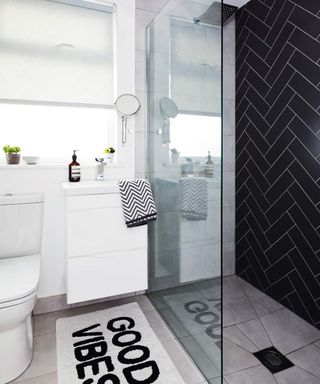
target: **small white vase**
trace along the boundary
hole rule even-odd
[[[106,154],[106,159],[107,163],[112,164],[113,162],[114,157],[114,153],[108,153],[110,154]]]

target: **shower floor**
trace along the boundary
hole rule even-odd
[[[223,285],[223,337],[223,362],[224,384],[320,384],[320,331],[315,328],[269,297],[236,276],[224,278]],[[175,335],[203,374],[209,384],[220,384],[221,350],[220,328],[221,324],[221,290],[219,278],[203,282],[157,292],[150,295],[151,300]],[[273,346],[296,365],[274,375],[252,354]]]

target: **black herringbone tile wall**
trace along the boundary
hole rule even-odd
[[[253,0],[237,14],[237,70],[236,101],[237,105],[236,144],[236,268],[239,275],[320,329],[320,65],[320,0]]]

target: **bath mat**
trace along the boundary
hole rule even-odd
[[[65,384],[150,384],[154,383],[161,384],[185,384],[167,353],[158,339],[137,303],[131,303],[124,305],[77,316],[59,319],[56,324],[57,342],[58,384]]]

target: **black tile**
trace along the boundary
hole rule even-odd
[[[294,92],[290,87],[286,86],[282,91],[279,96],[279,97],[273,105],[272,107],[266,115],[265,118],[268,123],[270,126],[275,123],[281,113],[286,107],[294,95]]]
[[[251,123],[249,123],[246,129],[246,133],[250,138],[252,142],[254,142],[259,151],[264,155],[270,148],[270,144],[266,141],[264,137],[256,127]]]
[[[290,165],[294,160],[293,156],[289,151],[285,149],[282,154],[275,162],[272,166],[266,173],[266,177],[270,184],[273,184]]]
[[[289,148],[291,152],[299,162],[312,178],[316,181],[320,178],[320,164],[312,155],[301,142],[297,139],[296,139],[290,144]]]
[[[311,295],[310,292],[305,283],[297,271],[292,271],[289,276],[289,277],[297,292],[303,304],[305,309],[304,311],[300,311],[299,315],[307,319],[306,312],[306,308],[308,315],[312,318],[312,322],[316,322],[320,321],[320,310],[315,301]]]
[[[314,14],[317,14],[320,10],[320,4],[318,0],[307,0],[309,1],[303,0],[291,0],[293,3],[299,5],[299,6],[308,10]]]
[[[265,101],[263,97],[261,97],[259,93],[255,91],[256,90],[252,87],[249,87],[248,91],[247,89],[246,97],[251,104],[255,104],[254,105],[256,109],[261,115],[265,115],[269,110],[270,109],[269,104]]]
[[[319,60],[320,56],[320,42],[310,38],[309,36],[302,31],[298,29],[295,29],[289,40],[289,41],[292,45],[303,53],[307,55],[310,59],[316,62]]]
[[[290,165],[289,170],[291,174],[295,179],[295,180],[300,186],[308,195],[311,200],[314,204],[318,204],[319,203],[320,195],[320,187],[315,183],[311,177],[302,167],[296,160],[294,163]]]
[[[289,62],[291,66],[305,77],[314,84],[318,84],[320,81],[320,67],[315,62],[311,60],[306,56],[298,51],[295,51],[295,52]]]
[[[280,257],[286,255],[293,247],[293,243],[288,235],[289,234],[286,234],[277,241],[268,249],[265,251],[267,257],[270,262],[271,266],[272,265],[279,260]]]
[[[269,267],[270,265],[270,263],[265,254],[265,253],[255,237],[252,232],[248,232],[246,236],[246,238],[255,256],[255,259],[259,260],[260,265],[265,269]]]
[[[294,114],[290,108],[286,107],[280,114],[277,119],[268,132],[265,136],[266,140],[271,144],[273,144],[276,139],[277,139],[287,126],[294,116]]]
[[[285,65],[285,67],[281,66],[274,66],[267,77],[266,76],[266,80],[272,87],[266,97],[266,101],[271,105],[273,105],[281,93],[282,91],[287,85],[294,73],[294,69],[292,67]]]
[[[270,204],[270,205],[274,204],[283,193],[291,186],[294,181],[294,179],[291,174],[287,171],[285,171],[277,181],[277,182],[272,185],[265,195]]]
[[[309,82],[298,73],[295,73],[295,74],[290,81],[289,84],[296,92],[299,96],[307,102],[312,107],[316,110],[320,105],[320,90],[318,89]],[[319,49],[320,51],[320,47],[319,45]]]
[[[311,224],[297,205],[295,205],[289,209],[289,213],[296,226],[298,227],[300,231],[308,242],[310,246],[314,251],[318,251],[320,248],[320,238],[316,230],[312,226]]]
[[[319,130],[320,124],[320,115],[303,100],[299,95],[295,95],[289,104],[290,107],[299,117],[316,135]]]
[[[313,297],[313,299],[315,299],[319,298],[320,284],[315,277],[307,262],[303,256],[299,253],[297,249],[294,249],[289,252],[288,256],[295,267],[299,273],[300,277],[301,275],[305,281],[308,285],[308,288]],[[320,259],[319,262],[320,264]]]
[[[272,284],[279,280],[290,272],[296,269],[295,268],[295,267],[288,255],[283,255],[279,253],[277,258],[273,264],[269,268],[265,270],[266,275],[268,276],[269,280]]]
[[[266,154],[266,158],[270,164],[272,164],[280,157],[284,150],[284,149],[288,148],[290,143],[294,140],[295,136],[293,134],[289,129],[285,128],[281,135],[278,138],[273,144],[270,149]]]
[[[259,114],[255,108],[252,105],[247,109],[246,114],[247,116],[250,120],[261,133],[261,134],[265,135],[268,131],[270,127],[263,117]]]
[[[246,10],[253,14],[255,16],[259,19],[264,20],[267,16],[270,10],[267,6],[261,3],[260,3],[258,7],[254,2],[249,2],[246,7]]]
[[[311,201],[308,196],[298,183],[294,183],[289,189],[289,192],[292,197],[301,210],[306,216],[313,226],[315,228],[319,227],[320,225],[320,212],[316,206]]]
[[[243,98],[239,103],[237,106],[236,113],[236,117],[237,125],[236,129],[238,134],[241,135],[241,133],[248,123],[248,120],[246,116],[245,118],[247,119],[247,123],[245,124],[243,129],[239,121],[244,117],[244,114],[247,109],[249,105],[249,103],[247,99],[245,98]],[[238,122],[240,126],[238,129]]]
[[[252,51],[250,49],[250,51],[246,59],[246,62],[251,66],[249,67],[253,68],[258,75],[263,78],[267,75],[271,67],[256,54]]]
[[[259,37],[247,30],[247,36],[246,45],[263,59],[265,58],[268,53],[270,49],[270,47],[264,43],[264,41],[259,38]]]
[[[266,212],[265,215],[269,222],[274,222],[281,216],[295,203],[289,192],[285,192]]]
[[[257,92],[263,97],[269,92],[270,88],[269,84],[263,79],[252,69],[250,69],[246,76],[246,79],[251,86],[254,87]]]
[[[271,34],[269,35],[267,41],[266,41],[268,45],[270,41],[273,45],[265,60],[267,64],[271,66],[277,59],[287,42],[292,33],[295,28],[293,25],[289,24],[285,24],[284,26],[280,24],[278,24],[279,28],[279,32],[273,29]]]
[[[295,291],[295,289],[290,280],[287,276],[286,276],[274,284],[273,284],[265,290],[265,293],[269,295],[276,300],[280,300],[284,297]]]
[[[293,227],[290,231],[289,233],[292,240],[299,252],[308,262],[308,264],[312,271],[314,275],[316,275],[320,274],[320,260],[309,244],[308,242],[297,227]]]
[[[258,224],[264,231],[268,229],[270,225],[264,214],[264,213],[258,204],[252,196],[251,194],[247,199],[246,201],[248,208],[249,208],[252,215],[255,219],[255,223],[254,224]],[[248,222],[252,228],[253,226],[253,223],[248,221]],[[267,244],[268,248],[269,244]],[[261,248],[265,248],[264,246]]]
[[[267,161],[260,151],[257,145],[252,142],[251,139],[247,145],[247,150],[251,158],[254,159],[254,163],[255,161],[257,167],[263,172],[267,172],[270,167],[269,163]]]
[[[300,7],[295,7],[295,8],[291,14],[289,20],[295,26],[301,29],[308,34],[312,36],[316,39],[318,38],[320,29],[320,19],[311,13],[307,11]]]
[[[246,165],[246,169],[250,172],[245,176],[249,176],[251,175],[263,193],[267,191],[269,189],[270,185],[264,175],[252,160],[249,160]]]
[[[276,221],[265,233],[266,236],[269,240],[271,244],[276,242],[277,241],[295,225],[295,224],[292,218],[286,213]]]
[[[247,201],[247,205],[251,214],[247,216],[246,220],[252,232],[263,250],[268,249],[270,245],[263,231],[263,227],[261,223],[261,215],[264,215],[263,214],[259,209],[259,208],[252,198],[249,197]]]
[[[268,34],[270,30],[270,29],[263,21],[259,20],[259,18],[255,16],[251,13],[249,17],[246,22],[246,27],[250,30],[254,30],[256,34],[261,40],[265,40],[265,39]],[[256,8],[259,9],[259,8],[260,7]]]
[[[255,199],[262,210],[266,211],[269,207],[269,204],[263,193],[255,181],[252,177],[248,177],[250,178],[246,181],[247,188],[251,191],[248,193],[252,193],[254,195]]]
[[[298,117],[295,117],[289,124],[289,128],[294,134],[303,144],[311,153],[314,157],[317,157],[320,153],[320,138],[319,138],[310,130],[308,126],[303,123]]]

